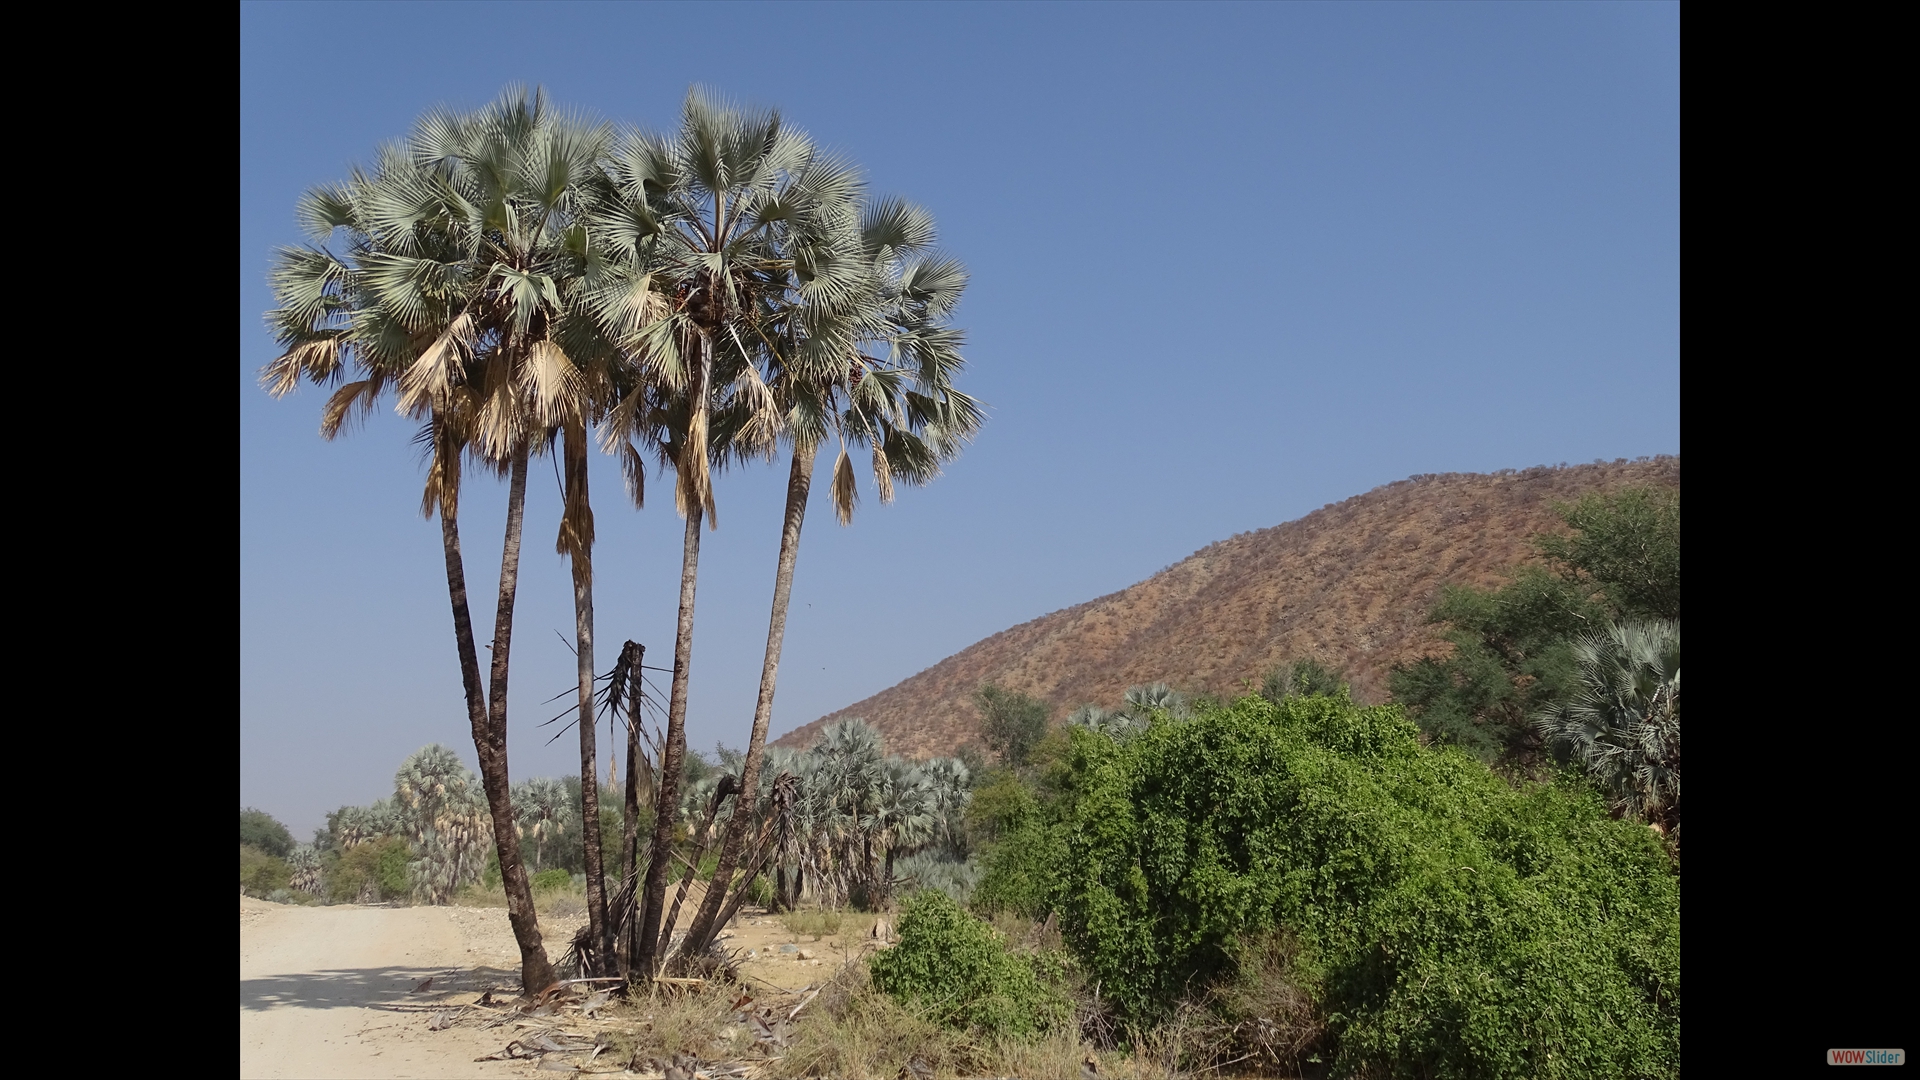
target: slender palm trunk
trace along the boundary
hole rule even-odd
[[[527,467],[526,451],[522,449],[513,460],[492,669],[491,706],[481,683],[458,536],[457,511],[443,496],[441,518],[448,579],[468,710],[483,786],[488,802],[508,905],[508,917],[521,953],[523,989],[531,994],[552,985],[556,979],[544,948],[512,813],[506,737],[506,697],[508,664]]]
[[[595,674],[593,632],[592,529],[584,429],[569,425],[564,428],[567,491],[564,529],[571,531],[569,540],[576,621],[576,644],[578,695],[578,723],[582,786],[582,818],[589,933],[603,964],[611,953],[604,880],[604,864],[597,775],[597,722],[594,705]]]
[[[639,718],[645,647],[629,641],[626,648],[631,651],[632,670],[628,673],[627,764],[623,802],[622,837],[620,870],[621,896],[630,898],[634,896],[638,854],[638,836],[641,780]],[[624,916],[626,931],[616,943],[616,956],[622,976],[630,973],[636,948],[638,919],[623,911],[610,917],[610,922],[619,923]],[[612,693],[619,694],[624,688],[616,686]]]
[[[741,795],[737,798],[708,891],[688,931],[682,955],[691,957],[704,950],[720,927],[716,923],[755,808],[789,606],[792,582],[818,446],[796,440],[791,460],[790,474],[769,628],[753,724],[741,778]]]
[[[683,547],[683,566],[666,739],[655,803],[655,825],[644,891],[638,950],[632,970],[640,978],[650,979],[657,973],[659,957],[657,941],[665,900],[666,878],[673,849],[673,827],[686,746],[685,719],[701,528],[702,508],[697,493],[689,493]]]
[[[716,796],[712,802],[699,830],[694,836],[694,845],[671,906],[667,908],[658,936],[657,948],[662,956],[671,943],[671,937],[681,908],[710,842],[713,823],[722,799]],[[736,799],[736,813],[739,804]]]

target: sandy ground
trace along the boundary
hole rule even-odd
[[[494,1033],[459,1027],[432,1033],[425,1028],[431,1014],[383,1009],[386,1004],[465,1004],[492,986],[518,988],[518,961],[503,909],[286,906],[242,898],[240,940],[240,1073],[242,1077],[372,1078],[377,1077],[520,1077],[530,1072],[522,1063],[473,1061],[499,1049],[504,1041]],[[551,954],[556,937],[562,946],[574,927],[542,921]],[[413,988],[430,976],[434,980],[427,992],[415,993]]]
[[[426,1029],[432,1012],[398,1011],[383,1006],[459,1005],[473,1002],[485,991],[518,992],[518,954],[503,907],[298,907],[242,898],[240,937],[240,1071],[242,1078],[527,1077],[535,1070],[525,1062],[476,1062],[475,1058],[498,1051],[506,1041],[499,1032],[457,1026],[437,1032]],[[789,934],[781,920],[748,910],[723,931],[722,944],[743,958],[739,971],[747,980],[793,990],[824,981],[842,964],[875,947],[873,917],[845,916],[839,935],[818,937]],[[546,916],[540,922],[550,958],[557,960],[583,917]],[[699,895],[696,888],[679,920],[684,926]],[[424,992],[414,988],[430,977],[434,980]]]

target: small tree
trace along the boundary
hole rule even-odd
[[[251,808],[243,808],[240,812],[240,844],[251,845],[270,856],[284,860],[293,850],[294,842],[290,832],[284,824],[262,811]]]
[[[1051,709],[1048,704],[1025,694],[989,683],[976,692],[974,700],[981,713],[983,738],[990,750],[999,755],[1003,763],[1015,767],[1022,767],[1028,764],[1033,750],[1045,735]]]
[[[1613,494],[1591,494],[1570,505],[1557,507],[1558,514],[1574,531],[1572,535],[1543,537],[1537,542],[1540,552],[1561,565],[1567,579],[1582,582],[1599,591],[1612,609],[1626,616],[1678,620],[1680,616],[1680,500],[1677,492],[1651,488],[1632,488]]]

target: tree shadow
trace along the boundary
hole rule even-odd
[[[240,1006],[242,1010],[359,1008],[388,1005],[430,1006],[471,1000],[464,995],[493,990],[497,996],[511,997],[518,994],[519,972],[487,967],[464,969],[390,966],[354,969],[335,969],[240,980]],[[434,980],[426,991],[416,992],[414,988],[430,977]]]

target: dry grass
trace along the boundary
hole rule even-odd
[[[865,964],[853,963],[842,969],[826,986],[793,1035],[793,1043],[779,1060],[768,1063],[766,1075],[773,1078],[835,1077],[844,1080],[888,1080],[912,1073],[910,1061],[940,1080],[1012,1076],[1069,1080],[1083,1075],[1082,1064],[1092,1057],[1101,1076],[1125,1080],[1170,1080],[1197,1075],[1181,1066],[1184,1057],[1101,1050],[1081,1036],[1076,1024],[1028,1041],[988,1039],[944,1028],[872,988]],[[1163,1051],[1172,1044],[1163,1036],[1153,1049]]]
[[[571,886],[534,891],[535,911],[540,915],[561,918],[578,917],[586,912],[584,886]],[[465,887],[456,895],[454,902],[463,907],[507,908],[504,885],[489,889],[476,884]]]
[[[782,923],[790,933],[796,936],[807,936],[816,941],[839,933],[843,922],[843,914],[833,909],[809,908],[784,913],[781,918]]]
[[[791,1031],[791,1044],[779,1050],[753,1042],[752,1030],[733,1009],[745,994],[763,995],[723,981],[617,1004],[586,1025],[605,1037],[609,1052],[601,1060],[657,1074],[678,1055],[690,1055],[706,1062],[737,1062],[751,1066],[750,1075],[775,1080],[830,1077],[839,1080],[894,1080],[920,1072],[939,1080],[977,1080],[984,1077],[1021,1077],[1066,1080],[1084,1076],[1083,1063],[1092,1058],[1099,1076],[1123,1080],[1197,1080],[1202,1077],[1297,1077],[1293,1068],[1247,1054],[1233,1024],[1207,1008],[1188,1006],[1166,1025],[1134,1035],[1130,1050],[1100,1049],[1073,1024],[1028,1041],[991,1039],[946,1029],[872,988],[865,964],[857,961],[843,966],[806,1007]],[[778,1014],[804,998],[796,994],[762,999]]]

